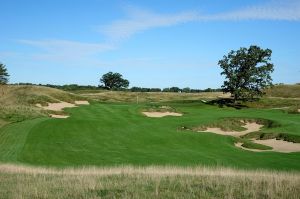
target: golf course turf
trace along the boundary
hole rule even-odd
[[[300,153],[256,152],[247,151],[234,146],[235,138],[211,133],[199,133],[191,131],[182,130],[181,126],[191,126],[204,125],[225,118],[255,118],[271,120],[279,124],[276,128],[267,129],[263,128],[263,132],[286,133],[294,135],[300,135],[300,120],[298,114],[289,114],[280,110],[262,109],[245,109],[237,110],[233,108],[220,108],[216,106],[208,105],[201,102],[189,101],[185,102],[173,102],[159,104],[169,106],[184,114],[180,117],[169,116],[160,118],[149,118],[142,114],[142,110],[152,105],[148,104],[110,103],[94,103],[64,110],[70,117],[66,119],[40,118],[7,125],[0,129],[0,162],[27,164],[41,166],[49,166],[60,167],[92,165],[97,166],[115,166],[126,165],[141,166],[158,165],[165,166],[169,165],[180,166],[216,166],[251,169],[300,170]]]

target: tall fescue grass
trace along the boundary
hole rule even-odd
[[[269,96],[274,97],[291,98],[300,98],[300,85],[298,84],[294,85],[277,85],[269,89],[266,89],[266,95]]]
[[[38,168],[5,164],[0,166],[0,197],[5,198],[287,198],[291,199],[300,197],[300,174],[297,172],[282,172],[258,170],[254,171],[239,170],[226,168],[217,168],[199,167],[191,168],[169,167],[158,167],[154,166],[146,167],[133,167],[127,166],[123,167],[103,168],[98,168],[94,167],[75,169],[60,169]]]
[[[220,97],[226,97],[230,96],[228,94],[224,94],[221,92],[214,92],[192,93],[178,93],[156,92],[134,92],[114,91],[101,91],[103,92],[95,93],[90,93],[82,94],[83,96],[88,97],[95,100],[111,102],[136,102],[140,103],[149,102],[159,102],[172,101],[191,100],[212,99],[214,99]]]

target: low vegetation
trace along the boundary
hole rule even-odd
[[[205,198],[254,198],[295,199],[299,197],[300,189],[300,175],[296,172],[279,172],[260,170],[250,171],[230,169],[221,167],[215,168],[200,167],[192,168],[162,167],[138,167],[89,168],[79,169],[66,169],[60,170],[7,165],[0,165],[0,176],[1,180],[0,189],[0,195],[4,198],[92,198]]]
[[[300,84],[295,84],[293,85],[276,85],[270,88],[265,90],[267,98],[268,97],[286,98],[300,98]]]
[[[113,102],[140,103],[163,102],[185,101],[189,101],[193,100],[196,101],[205,100],[209,100],[214,99],[218,97],[228,97],[228,95],[224,94],[221,92],[213,92],[191,93],[183,93],[161,92],[136,92],[116,91],[100,91],[102,92],[92,93],[82,93],[82,96],[87,97],[93,100],[101,102]]]

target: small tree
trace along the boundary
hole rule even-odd
[[[248,48],[240,48],[239,50],[235,51],[232,50],[228,55],[223,57],[218,63],[223,70],[220,75],[225,75],[226,81],[225,79],[224,84],[222,87],[223,92],[230,92],[235,101],[241,99],[252,99],[256,96],[263,96],[263,89],[271,85],[272,85],[272,79],[270,74],[274,71],[273,65],[271,62],[270,64],[272,51],[269,49],[262,49],[257,46],[251,46]]]
[[[127,88],[129,85],[129,81],[125,79],[123,79],[121,74],[118,73],[108,72],[101,77],[100,82],[101,83],[103,83],[103,86],[108,89],[114,89]]]
[[[4,64],[0,63],[0,85],[3,85],[8,83],[8,79],[9,75],[7,71],[6,66]]]

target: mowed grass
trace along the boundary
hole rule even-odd
[[[205,198],[255,198],[294,199],[299,198],[300,188],[300,173],[266,171],[264,170],[249,171],[223,168],[218,168],[196,167],[197,168],[161,167],[154,166],[146,167],[124,167],[92,168],[94,167],[75,169],[52,169],[23,166],[7,165],[0,165],[0,177],[1,181],[0,190],[0,197],[3,198],[63,198]]]
[[[235,117],[242,118],[258,118],[271,120],[281,125],[272,129],[264,129],[264,132],[285,133],[300,135],[300,122],[299,115],[286,113],[280,110],[245,109],[239,110],[231,108],[221,108],[204,104],[198,101],[190,101],[178,103],[162,103],[161,105],[170,106],[183,113],[182,117],[149,118],[142,115],[141,110],[153,106],[148,104],[106,103],[94,103],[88,106],[83,106],[66,110],[71,117],[67,119],[60,119],[42,118],[8,125],[0,130],[0,162],[23,163],[34,165],[59,167],[92,165],[99,166],[113,166],[126,165],[145,166],[154,165],[197,166],[201,165],[219,167],[217,166],[252,169],[300,170],[300,153],[254,152],[242,150],[234,146],[234,138],[210,133],[199,133],[181,130],[181,126],[189,126],[204,125],[225,118]]]

